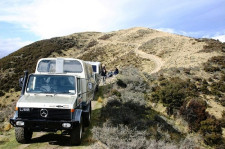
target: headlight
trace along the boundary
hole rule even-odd
[[[71,124],[69,123],[64,123],[63,122],[62,127],[66,128],[70,128],[71,126]]]
[[[24,122],[22,121],[17,121],[16,124],[18,126],[24,126]]]

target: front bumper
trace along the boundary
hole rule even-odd
[[[29,129],[30,130],[39,132],[38,131],[54,132],[58,130],[69,130],[75,128],[73,127],[79,123],[79,121],[75,121],[61,120],[48,120],[32,119],[27,119],[15,118],[11,118],[10,121],[11,125],[13,125],[15,127],[25,127]],[[72,125],[68,128],[62,127],[63,123],[68,123]],[[21,121],[24,122],[24,125],[17,125],[16,123],[17,121]]]

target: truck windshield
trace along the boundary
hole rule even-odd
[[[73,76],[55,75],[30,75],[28,82],[28,84],[26,90],[29,93],[44,93],[61,94],[75,94],[75,77]]]
[[[83,68],[80,62],[76,60],[64,60],[63,67],[63,72],[70,73],[81,73],[83,70]],[[38,72],[55,72],[56,70],[56,60],[41,60],[38,65],[38,69],[37,67]]]

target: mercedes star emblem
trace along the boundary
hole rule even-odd
[[[48,116],[48,112],[47,109],[41,109],[40,111],[40,115],[45,118]]]

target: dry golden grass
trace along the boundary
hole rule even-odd
[[[225,107],[218,103],[219,102],[213,101],[215,100],[211,97],[208,97],[207,104],[210,105],[207,109],[206,111],[210,112],[209,113],[209,114],[213,115],[218,119],[222,118],[222,114],[225,109]]]
[[[8,122],[7,121],[4,125],[4,129],[3,130],[5,131],[9,131],[12,127],[12,125]]]
[[[145,72],[151,72],[156,66],[150,62],[146,62],[142,57],[138,56],[134,57],[129,54],[138,49],[148,54],[152,54],[159,57],[164,63],[162,68],[183,67],[189,68],[192,67],[199,66],[210,58],[219,54],[215,52],[207,53],[197,53],[201,51],[206,44],[205,42],[197,42],[195,39],[183,36],[173,34],[140,27],[138,27],[129,29],[106,33],[96,33],[92,34],[87,32],[88,33],[82,33],[82,35],[74,34],[64,37],[65,38],[72,38],[76,39],[78,36],[84,40],[82,44],[87,44],[94,40],[98,43],[97,44],[85,50],[80,50],[72,48],[68,50],[62,52],[62,54],[58,54],[54,53],[53,56],[61,56],[79,58],[83,59],[88,60],[100,61],[107,66],[108,69],[113,69],[114,66],[119,66],[120,68],[129,64],[133,64],[138,67],[144,67],[142,70]],[[146,67],[147,64],[150,67]],[[101,38],[106,37],[108,38]]]
[[[100,97],[96,100],[100,103],[103,103],[103,101],[102,97]]]
[[[4,96],[0,97],[0,103],[1,107],[6,107],[10,105],[14,102],[15,102],[19,99],[20,93],[21,92],[14,92],[14,90],[10,90],[10,92],[5,94]]]

